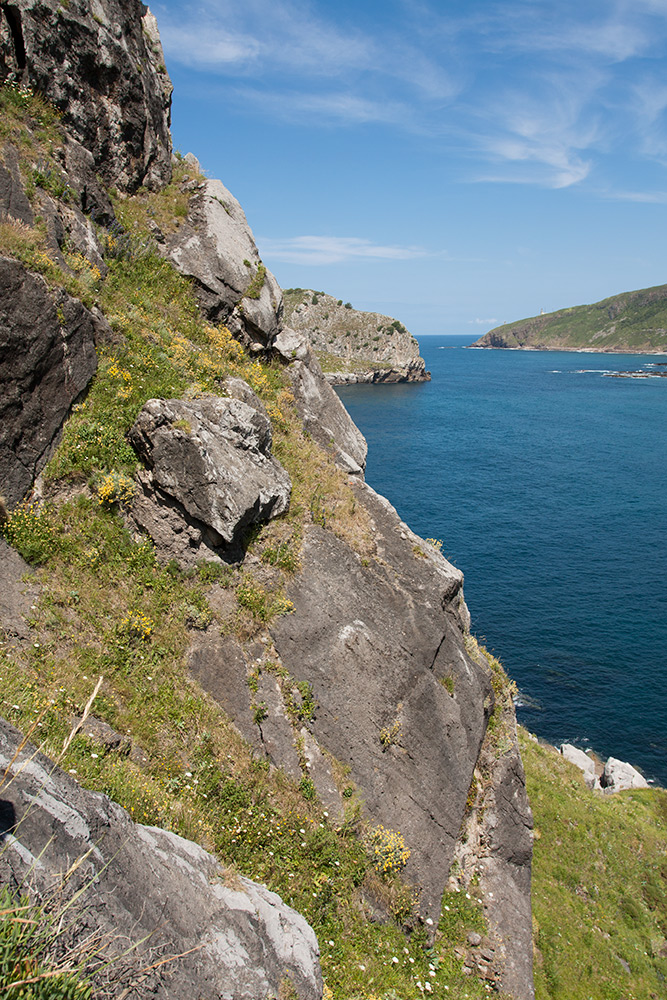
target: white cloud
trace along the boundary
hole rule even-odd
[[[375,244],[368,240],[359,238],[304,235],[285,239],[258,238],[257,242],[261,249],[262,254],[266,259],[290,263],[314,265],[325,265],[339,263],[352,259],[383,260],[407,260],[426,256],[426,252],[423,248]]]
[[[488,327],[492,327],[498,324],[499,320],[496,318],[482,319],[484,318],[476,318],[473,320],[468,320],[468,325],[480,325]]]

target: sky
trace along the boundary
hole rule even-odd
[[[220,179],[243,205],[262,258],[283,287],[313,288],[400,319],[414,335],[457,334],[479,336],[498,324],[666,282],[667,172],[667,0],[248,0],[158,0],[150,5],[158,20],[166,61],[174,86],[172,131],[175,149],[196,154],[206,175]]]

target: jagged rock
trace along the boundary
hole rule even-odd
[[[33,583],[26,583],[24,579],[30,572],[30,568],[15,550],[8,545],[4,539],[0,538],[0,579],[2,583],[0,590],[0,633],[9,639],[17,638],[27,639],[29,635],[29,628],[27,620],[30,616],[29,612],[37,596],[37,586]]]
[[[29,886],[35,896],[48,895],[62,884],[63,900],[72,899],[80,888],[82,897],[73,903],[79,940],[95,930],[107,935],[110,953],[121,954],[130,944],[142,942],[137,949],[137,967],[152,965],[172,956],[182,956],[156,969],[150,993],[160,1000],[181,1000],[185,997],[213,996],[241,1000],[283,996],[287,979],[291,985],[289,995],[305,1000],[318,1000],[323,992],[316,936],[304,919],[263,886],[225,871],[213,857],[195,844],[169,832],[133,823],[128,814],[104,795],[88,792],[29,744],[18,752],[22,734],[0,719],[0,769],[9,768],[12,775],[2,788],[3,826],[0,832],[0,881],[15,888]],[[66,881],[62,874],[79,858],[81,863]]]
[[[466,656],[463,637],[462,574],[431,547],[409,532],[389,503],[357,479],[352,483],[357,501],[371,516],[377,558],[364,560],[332,532],[314,525],[305,535],[301,555],[302,569],[286,590],[296,609],[271,625],[271,634],[284,666],[296,681],[310,681],[318,708],[308,727],[320,746],[350,768],[350,779],[359,787],[370,822],[401,832],[411,853],[405,874],[421,888],[421,914],[436,921],[472,776],[486,724],[485,704],[489,709],[492,698],[487,675]],[[443,683],[450,675],[454,681],[454,695]]]
[[[291,484],[288,474],[271,454],[271,431],[269,421],[259,410],[238,399],[206,397],[189,402],[178,400],[148,400],[130,432],[130,441],[149,469],[139,477],[143,493],[132,505],[133,521],[151,536],[163,556],[175,558],[184,565],[191,565],[200,555],[217,556],[230,560],[238,558],[243,531],[250,525],[267,521],[285,511],[289,504]]]
[[[86,309],[81,302],[61,291],[51,291],[42,278],[29,272],[17,261],[0,257],[0,483],[6,501],[11,507],[24,497],[49,455],[71,406],[86,387],[96,370],[95,341],[111,334],[107,322]]]
[[[20,221],[29,226],[33,225],[34,219],[32,208],[24,190],[20,174],[18,151],[12,145],[6,144],[2,150],[2,161],[0,165],[0,218],[9,217]]]
[[[287,373],[291,382],[299,414],[306,429],[319,444],[327,450],[332,450],[337,464],[350,473],[361,474],[365,467],[367,451],[366,441],[333,389],[325,380],[318,362],[303,335],[284,327],[273,342],[273,348],[288,362]]]
[[[560,744],[559,751],[564,758],[577,766],[583,772],[586,785],[592,790],[597,790],[601,787],[596,771],[595,762],[583,751],[570,744]]]
[[[357,382],[389,382],[422,381],[430,379],[415,339],[400,322],[384,314],[356,310],[327,294],[307,289],[292,289],[284,293],[286,323],[307,337],[318,356],[326,355],[329,367],[339,362],[341,370],[325,377],[333,384],[353,384]],[[366,367],[361,372],[357,370],[362,363]]]
[[[247,344],[259,340],[265,345],[281,329],[282,293],[274,277],[262,264],[244,212],[239,203],[220,181],[202,178],[202,182],[190,202],[187,221],[166,241],[166,253],[180,272],[194,280],[200,303],[207,316],[214,322],[225,322],[234,334]]]
[[[0,6],[0,82],[10,79],[42,93],[63,112],[63,122],[68,132],[92,154],[97,172],[109,183],[131,191],[142,184],[158,188],[171,177],[170,107],[172,86],[166,71],[155,18],[139,0],[96,0],[94,5],[43,0],[16,0]]]
[[[624,790],[636,788],[649,788],[648,781],[633,767],[629,763],[610,757],[605,764],[604,770],[599,782],[607,795]]]

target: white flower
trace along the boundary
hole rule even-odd
[[[433,921],[432,918],[428,917],[425,922],[428,926],[432,926],[433,925]]]

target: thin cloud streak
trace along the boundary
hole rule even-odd
[[[258,244],[265,258],[285,263],[306,264],[317,266],[339,263],[354,259],[379,260],[408,260],[427,256],[427,252],[422,248],[375,244],[368,240],[354,237],[338,237],[306,235],[285,239],[258,238]]]

